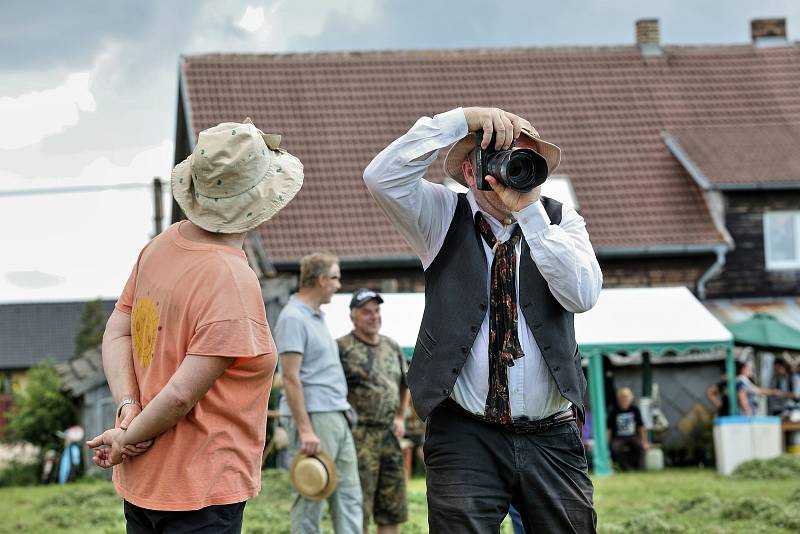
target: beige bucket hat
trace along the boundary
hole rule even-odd
[[[475,134],[471,132],[453,145],[447,153],[444,163],[444,170],[447,175],[462,185],[468,187],[463,175],[462,168],[462,163],[467,156],[475,147]],[[546,159],[548,170],[548,177],[552,174],[560,163],[561,155],[561,149],[554,144],[540,139],[536,133],[526,129],[521,130],[520,137],[525,136],[533,142],[533,149]]]
[[[276,134],[263,134],[248,117],[243,123],[223,123],[200,132],[194,151],[187,159],[175,166],[171,179],[173,196],[189,220],[207,231],[222,233],[240,233],[253,229],[273,216],[290,202],[301,188],[303,181],[303,166],[300,160],[279,147],[281,136]]]
[[[321,451],[315,455],[311,456],[300,453],[295,456],[290,467],[290,477],[293,485],[300,495],[310,500],[321,500],[330,496],[336,488],[337,480],[335,462],[325,453]]]

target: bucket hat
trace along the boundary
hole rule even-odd
[[[207,231],[221,233],[239,233],[251,230],[272,217],[288,204],[301,188],[303,181],[303,166],[299,159],[280,148],[281,136],[277,134],[263,134],[248,117],[243,123],[226,122],[200,132],[197,143],[191,155],[173,169],[171,183],[174,198],[189,220]]]

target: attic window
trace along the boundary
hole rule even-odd
[[[542,195],[548,197],[552,198],[562,203],[567,207],[571,207],[577,211],[579,207],[569,176],[565,175],[551,175],[542,186]]]
[[[800,211],[777,211],[765,213],[763,218],[765,257],[766,270],[775,270],[800,269]]]

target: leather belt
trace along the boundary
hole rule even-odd
[[[538,433],[547,431],[554,427],[577,420],[575,409],[571,408],[539,420],[530,420],[526,418],[514,418],[510,424],[504,424],[488,420],[482,416],[470,412],[459,405],[456,401],[451,398],[447,398],[442,402],[440,406],[488,425],[518,433]]]

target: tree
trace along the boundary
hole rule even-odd
[[[44,449],[53,446],[58,446],[61,440],[56,436],[55,432],[66,428],[76,423],[76,412],[72,401],[61,389],[61,382],[52,360],[44,360],[28,371],[25,385],[14,398],[14,402],[8,416],[8,430],[12,439],[27,441]]]
[[[86,350],[96,348],[101,345],[106,322],[109,318],[103,309],[102,300],[88,301],[84,306],[75,339],[75,349],[74,356],[81,356]]]

